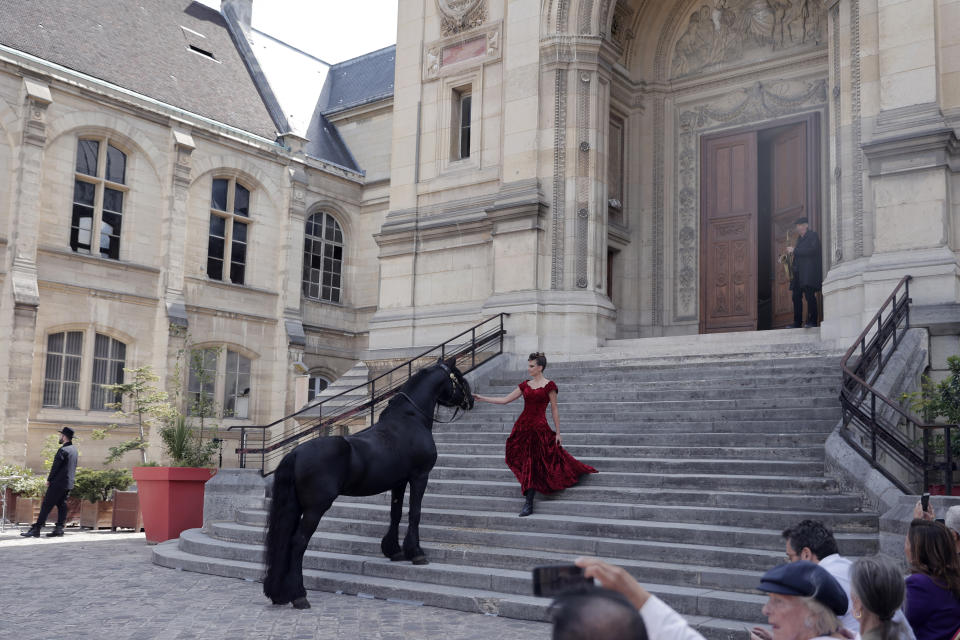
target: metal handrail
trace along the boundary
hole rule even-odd
[[[905,493],[918,493],[916,486],[909,486],[888,467],[890,458],[898,462],[916,478],[921,479],[923,492],[929,486],[932,472],[944,471],[945,479],[945,490],[948,495],[952,492],[953,458],[951,448],[951,429],[958,425],[931,424],[923,422],[873,386],[910,326],[910,306],[909,283],[913,277],[908,275],[903,277],[841,359],[843,379],[840,396],[843,413],[842,437],[875,468]],[[943,430],[946,451],[945,462],[940,465],[930,454],[930,436],[937,429]],[[915,451],[915,443],[907,436],[904,427],[922,432],[922,452]],[[855,437],[855,430],[869,439],[869,450]]]
[[[339,393],[310,404],[289,415],[265,425],[233,425],[228,430],[240,429],[240,445],[236,450],[241,468],[246,468],[248,455],[259,455],[261,473],[268,475],[266,471],[267,458],[269,454],[283,451],[289,446],[307,437],[327,435],[346,422],[353,419],[369,410],[370,424],[375,422],[378,408],[391,398],[414,373],[414,364],[439,350],[439,356],[444,359],[454,357],[465,362],[457,364],[463,374],[469,373],[478,366],[477,356],[481,349],[497,344],[497,349],[490,357],[503,353],[504,318],[510,314],[500,313],[465,330],[442,343],[424,350],[408,360],[373,378]],[[282,434],[268,440],[268,432],[275,427],[298,417],[306,422],[293,433]],[[259,447],[248,446],[248,431],[260,430]],[[336,414],[323,416],[324,406],[339,400]],[[406,369],[405,376],[398,380],[393,380],[395,374]],[[456,342],[469,335],[469,341],[460,344]],[[364,389],[361,397],[355,392]]]

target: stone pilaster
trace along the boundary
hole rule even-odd
[[[44,151],[47,141],[47,110],[52,101],[49,85],[37,80],[23,79],[22,134],[17,172],[14,178],[16,190],[11,213],[12,231],[9,254],[12,258],[0,301],[0,310],[10,330],[5,376],[6,384],[2,420],[0,424],[0,456],[10,461],[21,463],[25,461],[32,384],[31,379],[35,355],[37,315],[40,303],[37,275],[38,204],[40,200]]]

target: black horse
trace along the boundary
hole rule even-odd
[[[310,539],[324,514],[339,495],[367,496],[392,491],[390,527],[381,542],[382,553],[393,561],[407,559],[416,564],[429,563],[419,543],[419,524],[422,498],[438,454],[432,435],[433,416],[437,404],[464,409],[473,408],[473,398],[469,385],[455,365],[455,357],[422,369],[409,379],[389,403],[374,426],[349,436],[317,438],[298,446],[284,457],[275,471],[266,542],[266,570],[263,593],[275,604],[292,603],[295,608],[310,608],[303,582],[302,561]],[[401,550],[398,537],[404,494],[407,483],[411,489],[408,530]]]

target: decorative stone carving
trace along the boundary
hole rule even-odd
[[[629,6],[621,0],[617,0],[611,25],[610,34],[610,38],[614,44],[622,48],[626,46],[627,42],[636,36],[630,28],[630,22],[633,12]]]
[[[441,27],[443,35],[454,35],[478,26],[486,20],[487,14],[486,0],[436,0],[438,8],[441,14]]]
[[[827,79],[782,81],[766,83],[757,82],[751,86],[728,94],[714,102],[691,106],[680,112],[677,121],[678,150],[676,163],[677,181],[675,229],[676,233],[675,271],[677,275],[674,290],[674,320],[697,320],[697,302],[699,241],[699,210],[698,137],[705,131],[725,126],[760,122],[818,108],[824,108],[828,98]]]
[[[692,75],[721,65],[746,59],[754,52],[777,51],[795,47],[820,44],[824,37],[825,13],[823,3],[812,0],[707,0],[691,13],[683,30],[674,47],[671,76],[678,77]]]
[[[556,69],[555,75],[553,190],[551,208],[552,244],[551,289],[563,289],[565,250],[564,232],[565,234],[564,213],[566,204],[565,193],[566,153],[566,111],[567,89],[567,73],[565,69]]]
[[[502,24],[498,21],[486,24],[467,35],[451,35],[424,44],[422,76],[425,82],[452,75],[458,75],[469,69],[499,60],[502,54]]]

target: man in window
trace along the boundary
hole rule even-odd
[[[25,537],[40,537],[40,533],[46,523],[46,518],[55,505],[58,510],[57,521],[53,531],[47,534],[47,537],[58,537],[63,536],[67,513],[67,496],[74,485],[75,473],[78,457],[78,452],[72,441],[74,431],[68,427],[61,429],[59,442],[62,446],[58,449],[48,476],[47,487],[37,521],[27,531],[20,534]]]

